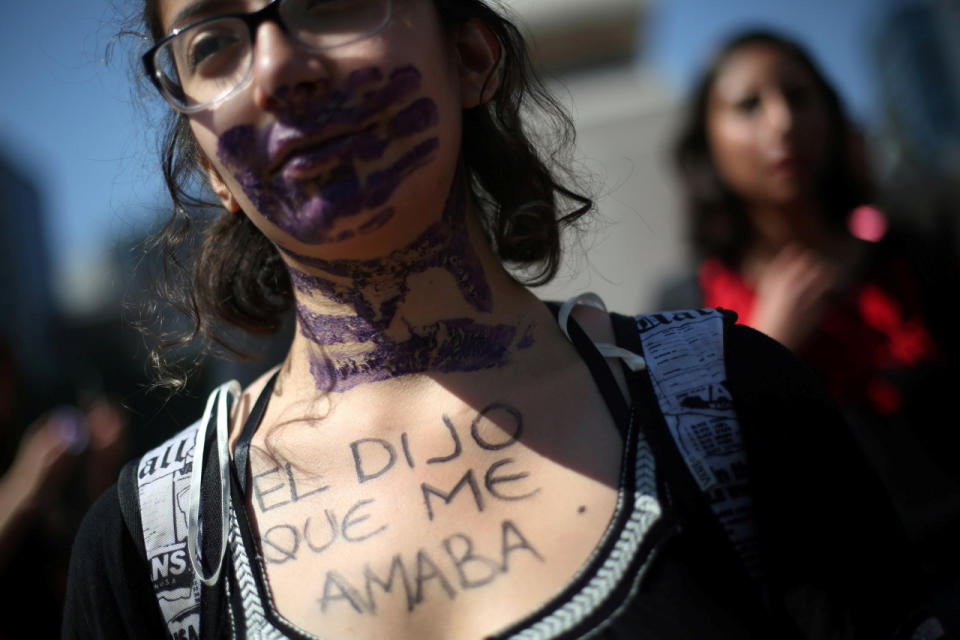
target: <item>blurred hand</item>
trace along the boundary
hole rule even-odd
[[[823,313],[828,293],[837,280],[838,269],[813,252],[796,245],[786,245],[763,270],[756,284],[757,297],[750,325],[792,349],[801,346],[817,325]]]
[[[16,456],[11,466],[0,479],[0,571],[16,550],[28,524],[56,497],[71,468],[85,448],[88,440],[85,418],[78,410],[68,407],[63,407],[52,411],[30,426],[21,438]]]
[[[86,476],[88,498],[93,501],[116,480],[117,473],[127,454],[127,443],[126,432],[127,418],[120,406],[104,398],[99,398],[89,406],[86,417],[89,435],[89,443],[87,451],[89,457],[86,463]]]
[[[49,498],[55,494],[79,453],[85,449],[88,439],[85,418],[80,412],[71,408],[60,408],[47,414],[28,428],[21,439],[15,460],[2,479],[3,489],[17,497],[16,506],[22,509],[42,508]]]

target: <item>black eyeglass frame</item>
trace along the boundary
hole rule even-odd
[[[162,38],[143,54],[141,60],[147,76],[165,99],[179,112],[188,114],[204,110],[222,102],[243,87],[245,83],[239,84],[212,101],[201,105],[185,106],[177,104],[164,86],[155,62],[156,53],[167,43],[185,31],[204,24],[225,19],[237,19],[243,22],[248,28],[251,47],[255,45],[257,28],[266,21],[271,21],[278,25],[284,34],[300,45],[312,51],[323,51],[333,49],[353,43],[374,35],[386,27],[391,21],[393,0],[383,0],[386,4],[386,14],[382,23],[375,29],[356,38],[327,47],[319,47],[302,41],[291,33],[280,12],[280,5],[288,0],[271,0],[267,5],[255,11],[226,13],[208,17],[177,28]]]

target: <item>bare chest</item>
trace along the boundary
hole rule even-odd
[[[248,502],[274,605],[289,622],[311,634],[327,638],[479,638],[498,631],[549,601],[587,561],[608,525],[616,503],[621,446],[616,431],[604,412],[587,408],[565,417],[550,411],[530,412],[507,403],[492,403],[477,410],[438,415],[435,423],[365,434],[328,433],[321,450],[305,465],[257,450],[252,454]],[[595,421],[585,429],[582,420]]]

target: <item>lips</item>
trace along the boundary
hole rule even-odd
[[[303,180],[317,177],[325,171],[335,162],[344,163],[354,158],[367,161],[381,157],[389,142],[376,134],[374,125],[364,129],[331,137],[327,136],[317,139],[294,140],[283,146],[266,167],[265,175],[279,175],[285,180]]]
[[[271,132],[272,136],[270,147],[274,147],[264,175],[271,176],[278,172],[284,179],[299,180],[316,177],[336,159],[346,163],[355,158],[362,161],[378,160],[392,141],[418,134],[436,125],[438,118],[436,104],[428,98],[419,98],[385,121],[383,136],[375,124],[341,133],[342,127],[335,128],[332,136],[330,126],[313,135],[299,135],[296,130],[278,126]]]
[[[799,172],[801,164],[798,157],[792,154],[775,157],[769,161],[769,166],[773,173],[780,175],[794,175]]]

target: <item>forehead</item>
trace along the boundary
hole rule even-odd
[[[155,0],[156,13],[163,33],[168,33],[175,28],[183,26],[206,16],[221,13],[247,11],[266,4],[266,0],[255,2],[248,0]]]
[[[755,89],[763,85],[806,84],[816,84],[816,80],[810,70],[793,55],[772,44],[756,43],[739,48],[729,55],[719,68],[713,86],[713,93],[724,95]]]

